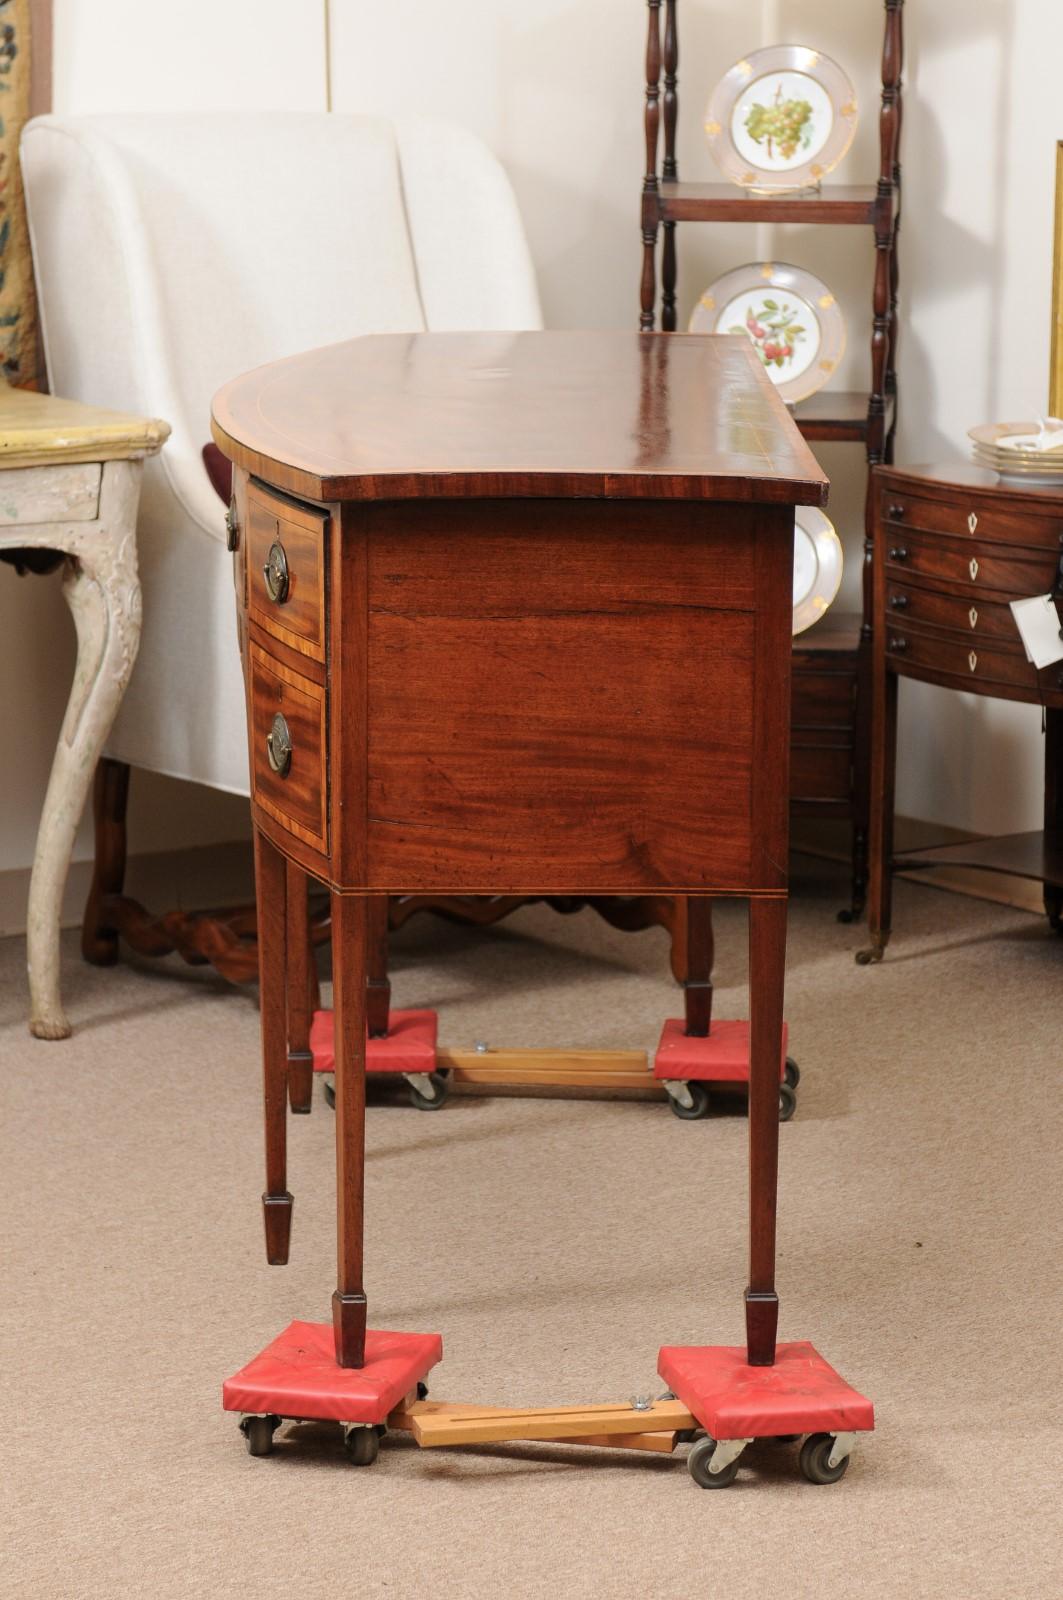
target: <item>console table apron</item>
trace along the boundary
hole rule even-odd
[[[332,902],[336,1088],[338,1282],[331,1304],[336,1368],[378,1372],[380,1340],[405,1340],[424,1373],[423,1335],[367,1334],[362,1259],[367,949],[372,897],[390,894],[723,895],[750,898],[750,1267],[746,1306],[748,1362],[769,1367],[776,1358],[775,1217],[786,904],[792,536],[794,505],[823,503],[827,483],[744,340],[594,333],[372,336],[276,363],[232,382],[214,400],[214,437],[235,466],[232,524],[240,639],[246,678],[259,915],[266,1134],[265,1230],[269,1262],[287,1261],[293,1201],[286,1184],[286,859],[329,886]],[[229,1408],[255,1413],[251,1366],[226,1386]],[[257,1360],[275,1373],[284,1336]]]
[[[61,1003],[59,976],[59,935],[61,904],[75,835],[101,750],[113,723],[136,658],[141,626],[141,601],[136,558],[136,519],[143,459],[158,450],[171,432],[167,424],[0,385],[0,557],[22,573],[44,573],[63,563],[63,593],[77,631],[77,666],[42,809],[31,878],[27,920],[27,948],[31,1033],[42,1039],[62,1039],[71,1031]]]

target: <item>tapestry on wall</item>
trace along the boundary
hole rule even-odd
[[[18,152],[21,129],[28,116],[30,91],[30,0],[0,0],[0,371],[7,381],[18,386],[37,387],[39,373],[36,305],[32,265]]]

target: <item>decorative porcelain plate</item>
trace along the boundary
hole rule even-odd
[[[689,332],[745,335],[749,338],[782,398],[791,405],[818,391],[831,379],[845,349],[846,333],[844,319],[832,292],[821,280],[805,270],[784,264],[754,263],[733,270],[711,284],[697,304],[689,322]]]
[[[1042,418],[1035,422],[985,424],[969,430],[969,436],[974,442],[973,455],[979,464],[997,472],[1006,481],[1036,486],[1063,487],[1063,422],[1054,418]]]
[[[831,521],[817,508],[801,507],[797,510],[795,523],[793,578],[793,634],[797,635],[807,629],[823,615],[837,595],[842,578],[843,552],[840,539]]]
[[[854,137],[858,118],[856,95],[849,77],[834,60],[814,50],[798,46],[775,46],[756,51],[732,67],[713,92],[706,115],[705,130],[713,155],[724,174],[735,184],[760,194],[779,194],[816,186],[843,159]]]

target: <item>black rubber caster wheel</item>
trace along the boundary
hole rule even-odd
[[[409,1086],[410,1099],[415,1108],[426,1111],[434,1111],[440,1109],[446,1102],[449,1097],[451,1088],[449,1077],[442,1072],[433,1072],[429,1077],[435,1091],[434,1098],[430,1099],[412,1085]]]
[[[375,1427],[369,1426],[358,1426],[347,1431],[344,1442],[347,1455],[351,1463],[357,1466],[367,1466],[376,1461],[379,1452],[380,1436]]]
[[[714,1474],[710,1472],[709,1467],[713,1455],[717,1447],[716,1442],[711,1436],[705,1435],[692,1446],[687,1458],[687,1465],[690,1475],[698,1486],[705,1489],[716,1489],[725,1487],[732,1484],[739,1470],[740,1458],[735,1459],[719,1472]]]
[[[828,1462],[834,1443],[833,1435],[823,1433],[809,1435],[802,1447],[799,1456],[800,1471],[811,1484],[824,1485],[836,1483],[843,1477],[849,1466],[849,1456],[844,1457],[835,1467],[829,1467]]]
[[[793,1058],[787,1057],[785,1063],[784,1076],[784,1080],[787,1085],[793,1089],[796,1089],[800,1082],[801,1078],[800,1068]]]
[[[779,1088],[779,1122],[786,1122],[791,1120],[796,1109],[796,1096],[793,1088],[788,1083],[782,1082]]]
[[[335,1090],[334,1083],[326,1080],[323,1084],[323,1093],[325,1102],[331,1109],[335,1110]]]
[[[686,1084],[692,1102],[690,1106],[683,1106],[673,1097],[669,1095],[669,1104],[674,1115],[682,1120],[701,1120],[709,1114],[710,1098],[707,1086],[703,1082],[691,1081]]]
[[[253,1457],[264,1457],[272,1454],[274,1433],[281,1420],[274,1416],[253,1416],[244,1418],[239,1425],[246,1439],[248,1454]]]

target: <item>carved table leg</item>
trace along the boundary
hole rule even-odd
[[[310,1030],[312,1011],[312,951],[309,922],[308,878],[301,868],[289,861],[286,865],[286,1005],[287,1077],[289,1100],[293,1113],[310,1113],[312,1103],[313,1059],[310,1047]]]
[[[749,983],[751,1027],[749,1109],[749,1168],[750,1266],[746,1302],[747,1352],[750,1365],[774,1365],[779,1302],[775,1289],[775,1258],[779,1117],[779,1068],[782,1040],[787,901],[781,898],[751,900],[749,935],[750,970]]]
[[[368,945],[369,941],[370,896],[332,894],[337,1204],[337,1286],[332,1303],[336,1360],[341,1367],[364,1366],[367,1307],[363,1281],[364,1179]]]
[[[284,1265],[288,1261],[293,1199],[287,1188],[286,1166],[287,1070],[286,940],[286,890],[287,868],[284,856],[256,828],[254,840],[256,901],[258,907],[261,1033],[263,1070],[266,1182],[263,1203],[267,1259],[270,1265]]]
[[[74,680],[53,763],[39,829],[29,897],[27,939],[32,1034],[43,1039],[67,1038],[71,1031],[60,1000],[58,935],[61,904],[74,837],[105,739],[110,730],[133,667],[140,639],[141,595],[137,573],[135,523],[141,468],[140,462],[116,461],[104,465],[101,488],[99,523],[83,525],[90,531],[79,538],[76,523],[63,531],[70,534],[62,590],[75,622],[78,649]]]

